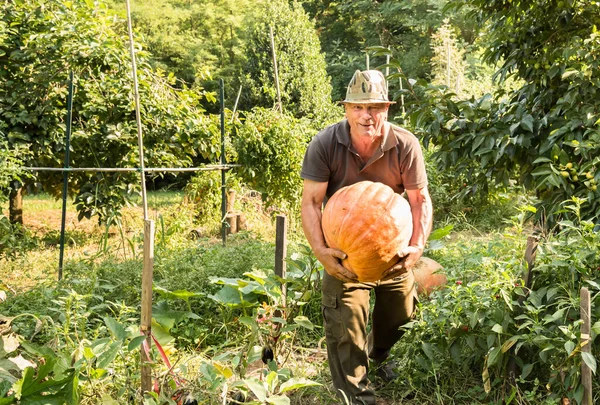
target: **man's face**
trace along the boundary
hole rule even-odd
[[[383,126],[387,118],[387,114],[389,106],[389,103],[356,104],[348,103],[345,105],[346,117],[350,126],[350,131],[353,136],[364,137],[366,136],[373,137],[383,134]]]

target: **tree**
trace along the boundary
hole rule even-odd
[[[139,32],[143,35],[150,54],[149,61],[153,67],[174,73],[178,79],[189,85],[214,77],[224,78],[228,85],[232,82],[233,76],[238,69],[242,60],[243,26],[251,21],[256,1],[240,0],[142,0],[132,3],[132,19]],[[124,16],[125,6],[123,1],[112,0],[112,7]]]
[[[464,85],[466,66],[465,55],[465,51],[458,42],[456,34],[447,20],[445,20],[443,25],[433,34],[431,44],[433,51],[433,55],[431,60],[432,68],[432,83],[436,85],[446,85],[449,89],[455,93],[460,94]]]
[[[523,85],[507,94],[487,95],[478,100],[452,101],[448,94],[440,95],[439,89],[422,82],[408,91],[418,97],[411,115],[412,123],[427,143],[432,141],[440,146],[436,154],[441,168],[471,179],[469,190],[486,190],[490,184],[508,185],[518,183],[535,192],[539,200],[537,218],[548,227],[568,214],[563,203],[576,197],[585,201],[579,213],[583,219],[599,221],[600,200],[596,185],[600,178],[600,134],[597,129],[600,122],[600,107],[598,101],[600,90],[600,37],[597,32],[600,16],[596,5],[587,1],[513,2],[508,4],[504,1],[463,0],[454,2],[455,6],[471,5],[480,24],[486,24],[489,31],[486,41],[485,61],[500,64],[495,78],[501,82],[511,77],[521,78]]]
[[[0,5],[2,23],[5,28],[0,50],[0,120],[5,128],[1,137],[8,142],[12,150],[25,145],[33,153],[23,161],[27,166],[63,167],[65,147],[65,124],[68,72],[73,69],[76,80],[74,104],[71,167],[138,167],[137,136],[133,98],[128,39],[115,31],[115,21],[124,26],[123,20],[116,20],[102,4],[81,0],[66,2],[55,0],[10,0]],[[199,105],[203,93],[172,89],[173,76],[163,76],[150,69],[147,56],[138,46],[137,50],[146,166],[189,166],[196,159],[215,159],[219,152],[217,145],[218,131],[210,117],[204,116]],[[96,215],[101,221],[118,214],[118,209],[126,203],[130,194],[139,190],[139,175],[135,173],[89,173],[75,172],[70,174],[69,191],[75,195],[80,218]],[[60,195],[62,180],[61,173],[39,172],[36,177],[45,190],[56,196]]]
[[[243,89],[242,108],[249,109],[254,106],[273,107],[277,102],[275,78],[270,37],[270,26],[273,30],[278,69],[279,84],[283,109],[298,117],[313,117],[319,120],[324,120],[331,115],[331,86],[327,74],[324,56],[320,51],[320,44],[313,25],[300,5],[294,1],[290,6],[285,0],[276,0],[267,3],[260,11],[254,25],[249,28],[248,40],[245,46],[246,60],[240,73],[240,79]]]
[[[310,16],[314,18],[327,60],[327,69],[332,78],[333,100],[341,100],[345,94],[347,84],[356,69],[366,69],[365,49],[376,46],[390,47],[393,57],[399,62],[403,71],[412,78],[428,78],[431,71],[429,63],[432,53],[430,42],[431,35],[443,22],[442,10],[447,0],[413,0],[405,1],[383,0],[358,0],[326,1],[304,0],[303,4]],[[472,35],[467,35],[472,29],[464,23],[461,16],[450,15],[452,23],[461,26],[467,41],[471,41]],[[371,54],[370,68],[385,64],[385,58],[374,58]]]

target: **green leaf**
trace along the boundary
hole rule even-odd
[[[248,358],[247,361],[249,364],[261,359],[262,355],[262,347],[257,345],[254,345],[250,350],[248,354]]]
[[[459,117],[460,115],[460,111],[456,104],[449,99],[446,100],[446,101],[448,109],[454,116]]]
[[[572,341],[566,341],[564,345],[565,350],[569,356],[571,354],[577,345]]]
[[[127,334],[125,330],[121,324],[113,318],[111,317],[103,317],[104,321],[106,325],[114,336],[119,340],[124,340],[127,336]]]
[[[589,367],[593,374],[596,374],[597,363],[596,360],[592,354],[593,353],[586,352],[582,352],[582,358],[587,366]]]
[[[310,320],[305,316],[296,316],[294,319],[295,322],[301,326],[309,330],[314,330],[314,326]]]
[[[288,405],[290,404],[290,400],[288,397],[284,396],[272,396],[266,399],[267,403],[275,405]]]
[[[259,401],[264,402],[266,399],[268,393],[264,383],[254,378],[249,378],[243,380],[247,387],[252,391]]]
[[[533,364],[525,364],[527,365],[523,366],[522,372],[520,378],[524,380],[525,379],[526,379],[533,369]]]
[[[492,366],[496,364],[501,357],[501,347],[495,347],[489,352],[488,357],[488,363],[487,361],[488,366]]]
[[[191,298],[204,296],[206,294],[193,292],[186,290],[182,290],[170,291],[159,286],[154,285],[152,290],[158,293],[165,298],[170,299],[181,299],[187,302]]]
[[[441,228],[439,228],[433,231],[430,235],[428,239],[428,241],[432,241],[441,239],[445,237],[450,234],[450,233],[453,229],[453,225],[451,224]]]
[[[566,69],[564,73],[562,74],[561,78],[564,79],[568,78],[579,73],[578,71],[572,68],[568,68],[570,69]]]
[[[533,132],[533,118],[530,114],[526,114],[522,119],[520,123],[522,127],[526,130],[530,132]]]
[[[429,359],[429,360],[433,362],[435,361],[437,357],[435,352],[434,345],[430,344],[431,343],[422,342],[421,345],[423,351]]]
[[[64,390],[65,392],[65,401],[67,405],[77,405],[80,403],[79,398],[80,400],[79,389],[79,378],[74,375],[72,380],[68,382]]]
[[[241,297],[240,296],[240,292],[236,289],[228,285],[226,285],[214,295],[209,295],[209,299],[210,298],[217,302],[221,304],[228,305],[238,305],[242,303]]]
[[[108,348],[108,349],[99,355],[96,365],[96,368],[105,369],[114,360],[122,346],[122,341],[114,341]]]
[[[499,324],[495,323],[497,324],[493,325],[492,330],[493,331],[499,334],[502,334],[503,332],[503,327]]]
[[[127,347],[127,350],[131,352],[143,344],[143,343],[146,338],[147,337],[143,335],[132,338]]]
[[[291,379],[282,384],[281,384],[279,392],[283,393],[301,388],[312,386],[319,386],[323,384],[304,378],[291,378]]]

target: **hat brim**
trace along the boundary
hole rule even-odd
[[[383,101],[378,99],[376,100],[347,100],[339,101],[339,103],[344,104],[396,104],[396,102],[394,101]]]

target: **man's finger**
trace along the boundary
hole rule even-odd
[[[347,258],[347,255],[343,252],[339,250],[333,249],[331,249],[331,255],[341,260],[343,260]]]

